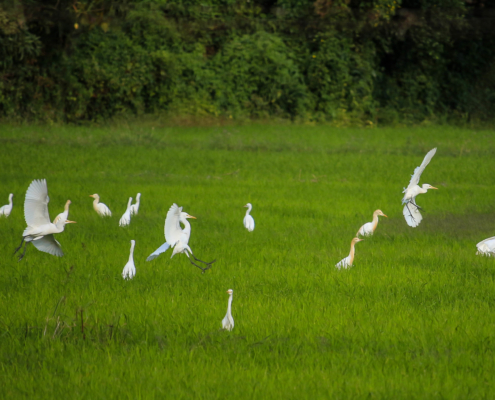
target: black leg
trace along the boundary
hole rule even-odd
[[[210,266],[215,262],[217,261],[215,260],[214,260],[210,262],[205,262],[195,257],[194,254],[191,253],[191,254],[195,260]]]
[[[203,268],[198,265],[191,260],[189,258],[190,263],[202,270],[203,275],[205,271],[211,268],[211,265],[208,264],[209,266],[205,268]]]
[[[21,261],[24,256],[25,255],[28,242],[25,242],[24,249],[24,250],[21,256],[19,257],[18,262]]]
[[[412,213],[409,207],[409,203],[410,205],[409,201],[407,204],[406,202],[406,206],[410,214],[410,218],[411,217],[414,222],[415,220],[415,219],[412,215]],[[412,204],[414,204],[413,202]]]
[[[19,251],[22,246],[22,245],[24,242],[24,237],[23,237],[20,244],[16,249],[13,254],[14,256],[17,252],[18,251]]]

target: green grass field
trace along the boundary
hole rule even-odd
[[[199,128],[163,127],[135,124],[101,128],[75,127],[0,126],[0,205],[6,204],[9,192],[14,192],[14,208],[9,218],[0,220],[0,395],[1,399],[36,398],[105,399],[203,398],[372,399],[487,399],[495,397],[495,259],[476,256],[476,243],[495,234],[495,132],[448,127],[357,129],[284,125],[254,125]],[[61,212],[67,199],[71,199],[70,219],[78,222],[56,236],[66,254],[61,259],[38,251],[30,244],[21,263],[13,255],[25,227],[23,208],[25,192],[32,179],[47,178],[51,219]],[[218,260],[204,275],[180,254],[170,260],[171,250],[149,263],[144,259],[164,242],[163,229],[165,215],[174,201],[197,219],[192,221],[191,248],[201,260]],[[435,146],[439,149],[420,180],[440,189],[417,197],[425,218],[418,228],[409,228],[402,217],[401,192],[426,153]],[[357,244],[354,268],[338,272],[333,265],[349,254],[349,244],[358,229],[379,207],[389,218],[381,218],[375,236]],[[140,210],[127,229],[117,226],[129,198],[138,192],[142,193]],[[219,329],[227,307],[227,289],[234,289],[233,314],[236,328],[230,333]],[[128,258],[131,238],[136,240],[135,261],[138,275],[130,282],[120,276]],[[103,220],[93,211],[90,195],[97,192],[115,215]],[[250,234],[242,225],[246,202],[252,202],[256,229]]]

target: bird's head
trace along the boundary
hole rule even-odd
[[[356,238],[353,238],[351,243],[354,244],[358,242],[362,241],[365,239],[354,237]]]
[[[244,206],[242,207],[248,208],[252,208],[252,207],[251,203],[248,203]]]
[[[94,195],[90,195],[88,196],[96,199],[99,199],[99,195],[97,194],[92,194]]]
[[[435,187],[434,187],[429,184],[426,184],[426,183],[422,185],[422,187],[424,190],[433,189],[439,189]]]
[[[137,193],[136,200],[139,200],[141,195],[141,193]]]
[[[376,215],[383,216],[388,218],[387,215],[385,215],[381,210],[377,210],[375,211]]]
[[[65,223],[66,224],[73,223],[77,223],[74,221],[66,220]]]
[[[11,201],[14,195],[12,192],[9,196],[9,201]]]
[[[230,295],[234,294],[233,293],[233,289],[228,289],[226,293],[228,293]]]
[[[197,219],[197,218],[186,213],[182,213],[184,218],[189,219]]]

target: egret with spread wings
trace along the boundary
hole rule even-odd
[[[415,200],[417,195],[427,193],[427,189],[438,189],[428,184],[423,184],[422,187],[418,185],[421,175],[426,167],[429,163],[436,152],[436,147],[428,152],[420,166],[415,169],[410,181],[408,187],[403,190],[404,196],[401,203],[404,204],[403,214],[408,225],[412,227],[417,227],[422,220],[422,216],[420,212],[421,207],[417,205]]]
[[[59,257],[64,256],[59,242],[53,236],[53,234],[63,232],[66,224],[76,222],[67,220],[69,200],[66,204],[67,217],[64,213],[59,214],[54,221],[54,223],[50,222],[48,207],[49,200],[46,181],[44,178],[43,180],[34,180],[28,188],[25,199],[24,208],[25,219],[28,226],[23,233],[23,238],[19,247],[15,250],[14,255],[22,246],[23,242],[25,242],[23,254],[19,257],[19,261],[23,258],[26,252],[26,247],[28,242],[32,242],[35,247],[39,250]]]
[[[207,269],[211,268],[211,264],[217,261],[205,262],[196,258],[188,244],[191,232],[191,226],[187,219],[190,218],[196,219],[197,218],[182,211],[182,207],[179,207],[174,203],[170,208],[167,214],[164,231],[166,242],[161,246],[147,258],[147,261],[151,261],[167,250],[170,247],[174,248],[171,258],[176,254],[181,253],[185,253],[191,263],[202,270],[203,274]],[[190,259],[189,254],[197,261],[208,266],[205,268],[201,267],[195,263]],[[182,229],[180,223],[184,224],[184,229]]]

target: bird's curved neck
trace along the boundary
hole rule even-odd
[[[12,196],[12,193],[9,197],[9,204],[12,205],[13,194]]]
[[[186,218],[182,218],[181,217],[180,222],[182,222],[184,226],[183,232],[186,233],[190,234],[191,230],[191,226],[189,222],[188,222]]]
[[[129,209],[131,205],[132,201],[132,197],[130,197],[128,201],[127,209]]]
[[[252,205],[249,205],[247,208],[246,214],[245,214],[246,216],[250,214],[250,212],[252,209]]]
[[[231,293],[229,296],[228,305],[227,314],[230,315],[231,315],[231,308],[233,297],[233,296]]]
[[[379,219],[378,214],[376,213],[373,214],[372,228],[373,232],[374,232],[377,226]]]
[[[130,252],[129,261],[133,261],[133,253],[134,251],[135,243],[132,243],[131,245]]]
[[[349,258],[349,265],[352,265],[355,253],[355,244],[356,243],[352,242],[351,243]]]

